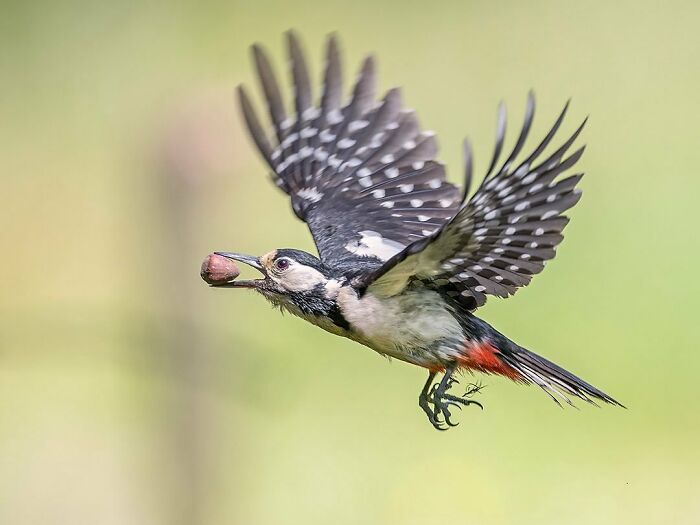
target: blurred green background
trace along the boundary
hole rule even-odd
[[[0,22],[0,242],[0,523],[13,524],[326,524],[544,524],[699,523],[700,429],[698,411],[698,220],[700,3],[694,2],[249,2],[212,0],[196,2],[2,2]],[[592,116],[582,139],[589,147],[582,161],[584,194],[556,260],[528,288],[507,301],[492,299],[480,314],[519,343],[562,364],[625,403],[630,409],[559,409],[537,390],[486,377],[485,411],[465,410],[457,430],[434,432],[415,402],[426,373],[272,311],[261,296],[207,288],[198,276],[200,260],[213,249],[263,253],[277,247],[314,248],[304,225],[294,219],[287,199],[268,183],[266,170],[246,136],[232,95],[235,84],[254,82],[247,47],[256,40],[267,45],[281,70],[283,30],[298,29],[318,77],[324,36],[334,29],[342,36],[347,79],[367,52],[378,54],[381,87],[403,86],[406,103],[418,109],[423,126],[437,131],[452,180],[460,180],[462,137],[473,139],[478,174],[485,171],[493,143],[497,102],[508,102],[511,145],[531,87],[539,102],[530,148],[547,129],[568,97],[574,98],[565,132]]]

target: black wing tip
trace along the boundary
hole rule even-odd
[[[507,122],[507,114],[505,102],[501,99],[498,104],[497,111],[496,138],[496,142],[493,153],[492,159],[483,182],[485,182],[491,175],[497,164],[501,154],[504,142]]]
[[[364,74],[366,72],[370,73],[374,73],[376,69],[376,58],[373,53],[365,56],[362,62],[361,70]]]
[[[262,76],[266,70],[271,71],[272,66],[267,52],[265,48],[262,44],[256,42],[250,46],[250,50],[252,57],[254,63],[259,76]]]
[[[505,101],[502,99],[498,101],[497,110],[497,124],[500,129],[501,123],[504,125],[507,117],[507,110]]]
[[[293,29],[289,29],[284,32],[284,37],[286,41],[288,49],[292,52],[299,49],[300,43],[298,36]]]
[[[471,167],[473,156],[473,150],[470,139],[466,136],[463,140],[462,145],[463,156],[465,161],[465,166],[466,164],[471,172]]]
[[[527,96],[526,107],[526,116],[530,114],[534,114],[535,109],[536,105],[536,98],[534,90],[531,88],[528,92]]]
[[[301,38],[297,29],[293,28],[290,28],[284,31],[284,36],[289,47],[293,45],[301,49]],[[340,39],[339,33],[336,29],[326,34],[326,49],[336,51],[338,50]],[[254,46],[262,47],[257,42]]]
[[[586,115],[586,116],[583,120],[579,126],[579,130],[583,130],[590,118],[590,115]]]
[[[468,137],[464,137],[462,146],[464,162],[464,185],[461,202],[462,205],[466,201],[470,191],[473,175],[473,151],[471,143]]]
[[[254,59],[262,58],[265,59],[267,58],[266,52],[264,47],[261,43],[255,42],[250,47],[250,51]]]
[[[295,29],[291,28],[284,32],[284,36],[286,40],[287,46],[290,54],[303,54],[302,43],[301,39],[298,33]]]
[[[585,144],[580,147],[573,153],[572,153],[568,159],[571,163],[571,166],[578,162],[588,146]]]
[[[325,45],[327,56],[331,55],[338,55],[339,51],[340,43],[340,39],[339,35],[337,31],[332,31],[326,35],[326,41]]]
[[[250,97],[243,83],[240,83],[234,87],[234,96],[237,96],[239,103],[242,107],[246,105],[251,105],[250,101]]]

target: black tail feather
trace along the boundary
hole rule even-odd
[[[561,405],[559,398],[572,406],[573,404],[568,396],[574,396],[597,406],[596,400],[626,408],[623,405],[605,393],[552,362],[519,346],[508,352],[503,352],[502,356],[506,362],[527,380],[541,387],[556,403]]]

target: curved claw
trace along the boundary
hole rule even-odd
[[[461,412],[462,408],[462,405],[454,401],[448,400],[447,399],[446,404],[449,406],[454,406],[460,410]]]
[[[455,423],[453,423],[448,419],[447,423],[451,429],[459,425],[459,422]]]
[[[449,429],[449,427],[444,425],[447,422],[440,421],[437,411],[434,416],[434,420],[433,425],[437,430],[444,431]]]
[[[445,431],[452,427],[458,426],[459,422],[452,422],[453,415],[450,411],[450,407],[454,406],[461,410],[463,406],[474,404],[483,410],[484,408],[481,403],[467,398],[479,392],[484,385],[472,383],[468,384],[465,393],[461,396],[449,394],[448,392],[452,386],[460,382],[450,374],[454,371],[450,369],[441,382],[432,384],[428,389],[428,384],[433,379],[434,373],[429,377],[429,381],[424,388],[419,403],[434,428],[440,431]]]
[[[451,427],[456,427],[460,423],[453,423],[450,418],[451,418],[451,415],[449,411],[446,407],[442,408],[443,415],[445,419],[445,423]]]

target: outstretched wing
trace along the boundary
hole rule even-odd
[[[343,106],[341,64],[335,36],[329,36],[322,94],[318,105],[314,104],[308,69],[297,38],[290,31],[287,36],[294,90],[295,114],[287,115],[275,75],[264,51],[257,45],[251,48],[275,135],[268,138],[243,87],[239,87],[240,102],[250,132],[259,150],[273,171],[272,180],[290,196],[296,216],[307,222],[324,264],[339,268],[374,269],[413,242],[433,233],[456,213],[461,203],[459,189],[446,181],[444,167],[435,160],[438,148],[433,132],[421,132],[414,111],[403,109],[399,89],[391,89],[380,102],[375,101],[375,64],[372,56],[365,60],[349,101]]]
[[[543,269],[545,262],[555,257],[555,248],[563,240],[562,231],[569,220],[562,213],[575,205],[582,194],[576,187],[583,174],[576,174],[563,178],[559,177],[577,162],[583,153],[583,146],[568,157],[567,152],[583,128],[585,121],[562,146],[544,160],[537,163],[538,158],[553,139],[566,114],[568,103],[544,139],[527,158],[515,166],[515,161],[525,142],[534,116],[534,96],[530,92],[523,128],[512,152],[500,168],[494,171],[502,150],[505,134],[505,109],[500,107],[495,151],[489,170],[479,188],[464,207],[440,231],[410,245],[371,275],[364,276],[362,285],[378,295],[394,295],[409,286],[428,285],[452,296],[470,310],[483,305],[487,295],[507,297],[529,283],[532,277]],[[471,175],[471,158],[469,146],[465,141],[465,152],[467,159],[467,181]]]

